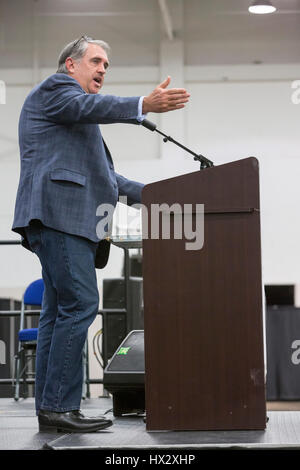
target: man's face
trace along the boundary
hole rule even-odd
[[[109,64],[108,58],[106,52],[98,44],[88,43],[86,51],[80,61],[75,61],[71,58],[67,58],[66,63],[70,76],[77,80],[81,86],[87,93],[94,94],[98,93],[103,84],[106,71]]]

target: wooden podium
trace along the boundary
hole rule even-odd
[[[145,367],[146,427],[147,431],[164,430],[263,430],[266,426],[265,382],[263,336],[261,260],[259,186],[259,169],[257,159],[252,157],[146,185],[143,191],[142,203],[146,206],[148,215],[148,234],[151,234],[151,204],[200,204],[204,204],[204,244],[201,250],[187,250],[185,239],[143,239],[144,316],[145,326]]]

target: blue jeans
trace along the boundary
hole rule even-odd
[[[91,241],[84,238],[57,231],[47,227],[34,225],[26,228],[26,235],[32,251],[37,254],[41,263],[44,283],[44,293],[41,313],[39,323],[37,349],[36,368],[35,400],[37,413],[41,409],[59,412],[63,412],[80,409],[83,379],[82,353],[88,330],[98,311],[99,299],[95,267],[95,258],[97,243]]]

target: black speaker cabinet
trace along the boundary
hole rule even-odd
[[[144,349],[144,330],[132,330],[126,337],[120,345],[109,362],[104,371],[103,382],[105,389],[109,391],[113,397],[113,410],[114,416],[121,416],[125,414],[142,413],[145,411],[145,372]]]
[[[143,279],[130,277],[130,289],[129,293],[130,301],[130,307],[128,313],[118,311],[118,309],[126,309],[125,298],[125,283],[124,278],[103,279],[103,324],[102,347],[102,354],[105,367],[122,341],[130,331],[137,330],[143,330],[144,326],[143,288]]]

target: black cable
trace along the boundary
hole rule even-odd
[[[95,343],[96,345],[96,340],[98,340],[99,339],[101,334],[102,334],[102,329],[101,329],[97,331],[93,338],[92,345],[93,343],[93,352],[96,359],[101,367],[102,369],[103,367],[103,363],[101,354],[99,350],[98,341],[97,344],[98,352],[97,354]],[[99,353],[100,357],[99,359],[98,355]]]

